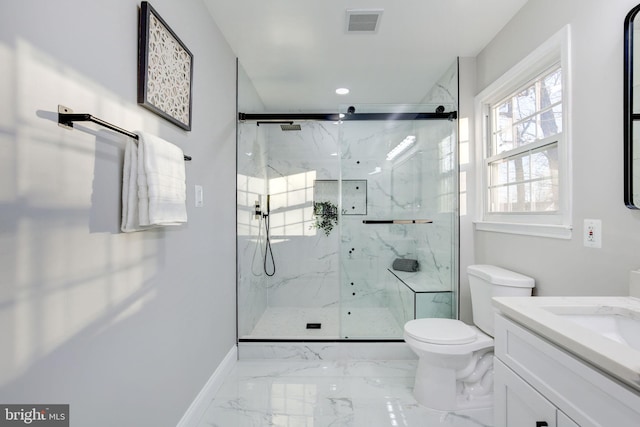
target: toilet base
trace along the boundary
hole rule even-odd
[[[426,407],[437,410],[450,411],[479,408],[493,407],[493,349],[489,349],[470,354],[468,362],[462,369],[456,369],[434,365],[428,358],[420,358],[418,365],[413,393],[418,403]]]

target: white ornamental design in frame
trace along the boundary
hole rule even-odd
[[[144,1],[141,4],[140,15],[138,61],[138,104],[150,110],[185,130],[191,130],[193,55],[155,10],[148,2]]]

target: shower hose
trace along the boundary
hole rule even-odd
[[[268,194],[267,199],[267,212],[264,216],[265,238],[265,250],[264,254],[263,265],[264,271],[267,276],[273,276],[276,270],[275,263],[271,246],[270,235],[270,197]],[[270,257],[271,271],[269,273],[268,264],[268,260]]]

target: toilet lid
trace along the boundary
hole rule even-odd
[[[407,335],[416,340],[423,342],[437,344],[466,344],[474,341],[477,337],[477,333],[473,328],[459,320],[451,319],[430,318],[428,319],[418,319],[412,320],[406,323],[404,329]]]

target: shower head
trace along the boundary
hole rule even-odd
[[[281,124],[280,126],[282,131],[301,131],[301,127],[299,124],[295,124],[291,123],[292,124]]]
[[[279,124],[281,128],[282,131],[301,131],[301,126],[298,124],[294,124],[294,122],[292,121],[273,121],[269,120],[271,121],[257,121],[255,125],[259,126],[262,124]]]

